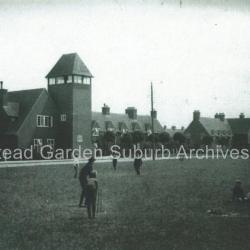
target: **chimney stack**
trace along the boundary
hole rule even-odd
[[[217,112],[214,117],[215,118],[219,119],[217,118],[219,118],[219,114]]]
[[[176,130],[176,126],[172,126],[171,128],[174,132]]]
[[[200,119],[200,111],[199,110],[195,110],[193,113],[193,121],[199,121]]]
[[[105,115],[110,115],[110,107],[108,106],[104,103],[103,107],[102,108],[102,114]]]
[[[137,109],[134,107],[128,107],[125,111],[126,114],[128,115],[129,119],[135,119],[133,120],[137,119]]]
[[[240,119],[244,119],[245,117],[244,113],[240,113],[239,117]]]
[[[0,81],[0,106],[3,107],[1,106],[6,106],[7,104],[7,97],[8,91],[5,89],[3,89],[3,81]]]

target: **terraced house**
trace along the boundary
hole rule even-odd
[[[152,134],[152,124],[151,115],[138,115],[136,107],[129,107],[125,110],[124,114],[118,113],[111,113],[108,105],[104,104],[102,108],[101,112],[92,112],[92,130],[93,142],[97,142],[100,136],[104,134],[105,132],[110,131],[120,135],[137,131],[142,131],[146,136]],[[157,112],[153,110],[154,133],[159,133],[163,132],[163,128],[160,123],[157,119]]]

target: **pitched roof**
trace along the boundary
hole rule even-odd
[[[5,112],[8,115],[6,116],[13,117],[18,117],[19,113],[19,103],[12,102],[8,102],[6,106],[3,106],[3,108]]]
[[[95,121],[91,124],[98,124],[100,129],[103,131],[106,131],[106,122],[108,121],[112,122],[113,125],[116,130],[120,130],[123,125],[123,127],[127,127],[129,131],[133,131],[133,127],[134,128],[139,126],[141,130],[146,131],[146,127],[150,124],[151,124],[151,117],[148,115],[138,115],[136,120],[130,119],[129,118],[127,114],[110,113],[109,115],[103,115],[102,112],[92,112],[92,120]],[[163,131],[163,129],[161,125],[158,120],[154,119],[154,124],[155,132],[159,132],[158,133]],[[134,125],[137,124],[136,126]]]
[[[249,132],[250,128],[250,118],[229,118],[231,119],[227,119],[231,127],[233,134],[247,134]]]
[[[231,135],[231,129],[229,124],[227,120],[222,121],[218,118],[214,118],[200,117],[199,121],[203,126],[206,130],[209,135],[219,135],[219,133],[221,133],[228,136],[229,135]]]
[[[22,124],[24,120],[43,91],[47,91],[44,89],[32,89],[30,90],[26,90],[18,91],[8,92],[8,99],[9,103],[14,103],[18,104],[19,108],[18,111],[18,116],[16,120],[10,124],[7,133],[11,134],[16,132]]]
[[[46,78],[50,78],[55,77],[69,75],[79,75],[93,77],[91,73],[87,67],[81,59],[77,53],[72,53],[70,54],[65,54],[61,56],[61,57],[54,66],[51,70],[47,75]]]

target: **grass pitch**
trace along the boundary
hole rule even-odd
[[[0,250],[21,249],[25,250],[34,249],[58,249],[62,250],[81,249],[91,250],[96,249],[118,250],[128,249],[132,250],[185,249],[209,249],[214,250],[249,249],[250,243],[250,205],[246,203],[239,204],[231,202],[231,189],[236,179],[240,178],[246,191],[250,192],[250,173],[249,160],[231,160],[187,160],[183,162],[175,160],[170,160],[154,162],[150,161],[144,163],[141,176],[136,176],[133,168],[132,163],[118,163],[117,172],[113,171],[111,163],[96,163],[95,168],[98,172],[99,186],[102,190],[102,210],[94,221],[87,220],[86,209],[77,207],[80,194],[80,186],[77,179],[73,178],[73,169],[72,165],[58,166],[39,166],[18,168],[0,169]],[[212,208],[222,211],[223,215],[207,215],[207,210]]]

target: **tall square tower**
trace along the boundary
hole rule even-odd
[[[65,149],[76,148],[80,146],[83,148],[92,148],[91,137],[91,122],[92,118],[91,99],[91,91],[92,79],[93,77],[89,70],[76,52],[71,54],[66,54],[62,55],[55,65],[47,75],[46,77],[48,81],[48,92],[55,102],[58,108],[59,129],[57,135],[57,147]]]

